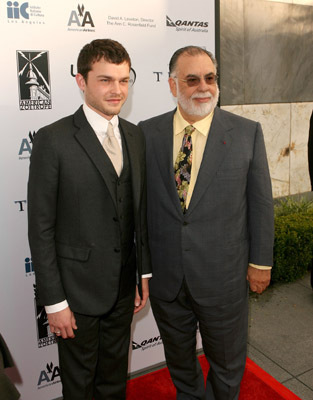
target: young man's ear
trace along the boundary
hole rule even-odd
[[[86,84],[84,77],[79,73],[77,73],[75,77],[78,87],[84,92]]]

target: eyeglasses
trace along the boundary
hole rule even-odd
[[[200,85],[201,79],[200,77],[196,76],[190,76],[186,78],[188,79],[180,79],[179,80],[186,83],[188,87],[196,87]],[[210,74],[203,77],[204,80],[207,85],[212,85],[216,84],[218,77],[216,74]],[[174,79],[178,79],[178,78],[177,77],[173,77]]]

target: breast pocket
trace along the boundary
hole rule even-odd
[[[216,174],[217,178],[222,179],[235,179],[244,178],[247,176],[247,172],[246,168],[241,167],[239,168],[234,168],[224,169],[218,170]]]

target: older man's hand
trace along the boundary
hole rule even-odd
[[[255,268],[251,266],[249,266],[247,272],[247,279],[249,282],[251,291],[256,292],[260,294],[269,286],[271,277],[271,270],[263,270]]]

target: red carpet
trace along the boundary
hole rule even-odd
[[[264,371],[248,358],[247,359],[246,368],[242,382],[239,400],[302,400]],[[176,400],[176,392],[172,382],[167,367],[159,370],[128,381],[127,392],[127,400]],[[202,354],[199,358],[205,377],[208,371],[208,365],[204,356]]]

